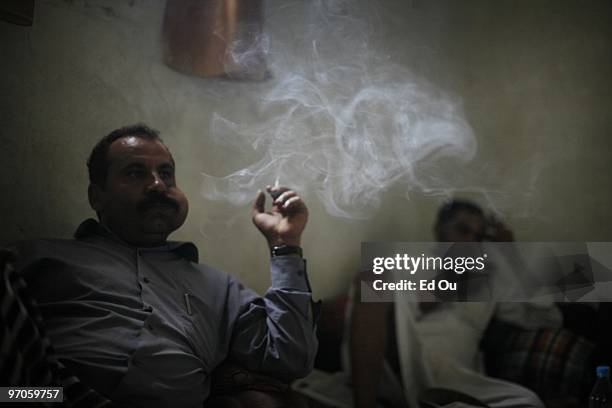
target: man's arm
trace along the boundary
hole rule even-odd
[[[240,295],[243,306],[233,331],[230,353],[231,358],[251,370],[268,374],[287,381],[306,376],[312,369],[318,346],[315,328],[315,317],[310,290],[306,279],[303,260],[298,255],[277,256],[271,260],[272,286],[262,298],[247,288],[240,288]]]
[[[304,262],[300,254],[285,254],[272,257],[270,262],[271,274],[271,287],[263,298],[257,297],[249,290],[241,288],[241,300],[244,306],[233,331],[233,339],[230,352],[233,358],[252,369],[283,377],[288,380],[307,375],[312,369],[318,345],[315,330],[315,315],[313,309],[310,287],[307,279]],[[260,191],[252,206],[253,222],[266,238],[271,249],[280,248],[287,250],[297,250],[301,242],[301,236],[308,218],[307,208],[302,200],[294,191],[284,188],[268,187],[267,191],[274,198],[272,210],[265,212],[265,194]]]
[[[387,316],[391,303],[362,303],[359,288],[360,282],[356,281],[357,287],[350,325],[350,350],[351,372],[353,388],[354,407],[359,408],[371,408],[376,407],[377,388],[382,375],[387,335]]]

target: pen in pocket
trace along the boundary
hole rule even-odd
[[[184,297],[186,308],[188,315],[192,315],[192,311],[190,302],[189,295],[188,293],[184,293]]]

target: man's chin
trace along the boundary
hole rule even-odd
[[[169,205],[152,205],[144,210],[143,212],[145,216],[149,217],[158,215],[162,214],[166,216],[168,216],[168,214],[175,214],[179,211],[176,207]]]
[[[181,212],[180,212],[175,209],[167,207],[160,207],[158,208],[153,208],[145,212],[144,216],[141,219],[141,230],[146,234],[167,236],[179,228],[183,223],[185,219]]]
[[[162,235],[168,235],[176,229],[175,223],[169,220],[164,217],[156,217],[146,221],[143,226],[142,230],[147,234]]]

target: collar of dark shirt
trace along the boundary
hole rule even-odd
[[[125,246],[133,247],[123,241],[105,226],[94,219],[90,218],[82,222],[74,233],[74,237],[78,240],[93,236],[103,237]],[[152,248],[146,248],[147,251],[155,252],[156,251],[169,251],[174,252],[186,259],[192,262],[197,263],[199,259],[198,249],[193,243],[189,242],[168,241],[164,246]]]

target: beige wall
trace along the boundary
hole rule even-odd
[[[202,172],[222,176],[252,163],[251,155],[214,143],[209,132],[212,112],[253,120],[256,97],[273,85],[274,80],[255,85],[190,77],[174,72],[162,63],[161,29],[164,1],[104,2],[100,1],[37,1],[34,25],[29,29],[0,22],[0,104],[1,221],[0,242],[37,237],[68,237],[83,218],[93,215],[87,205],[85,159],[96,140],[118,126],[143,121],[160,130],[179,164],[179,182],[190,198],[191,210],[187,223],[173,238],[194,240],[199,246],[202,260],[238,275],[247,284],[262,292],[268,283],[265,244],[249,221],[247,206],[212,203],[201,197]],[[372,48],[461,101],[478,143],[477,157],[463,169],[473,176],[464,180],[460,192],[496,209],[522,240],[612,241],[612,224],[609,207],[612,202],[612,2],[605,0],[579,1],[384,0],[371,7]],[[314,193],[305,193],[312,213],[304,243],[313,287],[319,297],[327,297],[344,289],[358,266],[361,240],[431,240],[431,220],[443,195],[425,193],[398,183],[381,194],[383,202],[367,221],[329,216]],[[307,2],[269,1],[267,26],[271,33],[283,36],[284,45],[291,44],[304,18],[299,9]],[[271,58],[276,58],[273,40]],[[342,41],[329,46],[343,47]]]

